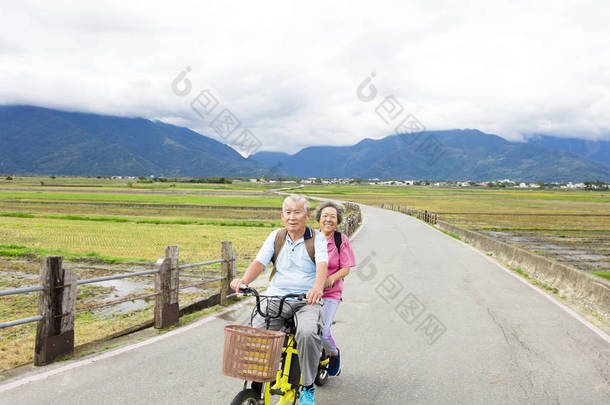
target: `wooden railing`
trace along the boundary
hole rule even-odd
[[[178,304],[179,290],[185,288],[220,282],[219,293],[202,301],[190,304],[195,310],[216,304],[226,305],[231,280],[236,276],[236,253],[232,248],[232,242],[222,242],[221,259],[207,261],[196,263],[179,265],[179,246],[168,246],[165,250],[165,256],[157,260],[154,270],[149,270],[82,280],[78,280],[74,270],[64,267],[62,256],[49,256],[41,258],[40,273],[41,285],[17,289],[0,291],[0,297],[11,295],[39,292],[38,307],[38,316],[0,323],[0,329],[32,322],[38,322],[36,333],[34,361],[34,365],[44,365],[66,355],[73,355],[75,313],[139,299],[155,298],[154,317],[154,327],[160,329],[166,328],[178,323],[181,311]],[[77,287],[81,285],[139,276],[154,275],[154,284],[155,292],[151,294],[142,294],[80,308],[76,308]],[[179,278],[180,269],[207,265],[221,262],[221,271],[219,277],[213,279],[201,280],[180,287]]]
[[[437,224],[440,218],[439,214],[425,210],[415,209],[394,204],[381,203],[380,208],[388,209],[396,211],[401,212],[407,215],[413,216],[425,222],[432,224]]]

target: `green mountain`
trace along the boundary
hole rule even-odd
[[[103,175],[164,176],[247,176],[265,173],[265,166],[244,158],[229,146],[185,128],[140,118],[129,118],[72,112],[29,106],[0,106],[0,173],[9,174]]]
[[[283,175],[303,177],[391,178],[396,179],[494,180],[507,178],[526,181],[599,181],[610,182],[610,166],[567,151],[547,149],[526,143],[512,143],[498,136],[487,134],[477,130],[468,129],[464,130],[431,131],[407,135],[393,135],[378,140],[366,139],[354,145],[337,147],[319,146],[305,148],[294,155],[260,152],[249,158],[274,168]]]
[[[590,140],[574,138],[568,138],[537,134],[525,139],[528,144],[548,149],[562,150],[574,153],[605,164],[610,166],[610,140]]]
[[[507,178],[526,181],[610,181],[610,166],[569,151],[539,146],[533,142],[513,143],[497,136],[470,129],[426,132],[408,135],[392,135],[378,140],[366,139],[352,146],[315,146],[306,148],[293,155],[277,152],[260,152],[246,160],[229,146],[185,128],[140,118],[129,118],[62,111],[30,106],[0,106],[0,174],[179,176],[275,176],[426,179],[469,180],[494,180]]]

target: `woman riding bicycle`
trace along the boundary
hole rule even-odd
[[[308,201],[304,197],[294,194],[287,197],[283,202],[281,218],[286,228],[273,231],[267,238],[256,258],[249,266],[242,277],[231,282],[231,288],[238,292],[242,284],[250,285],[273,260],[275,266],[270,287],[265,294],[272,296],[280,296],[288,294],[306,294],[306,302],[298,302],[283,308],[281,318],[294,317],[296,326],[295,338],[298,348],[298,354],[301,373],[301,384],[303,388],[300,398],[300,405],[315,405],[314,395],[315,391],[314,382],[317,373],[322,347],[321,333],[323,324],[321,300],[327,274],[328,253],[325,237],[321,234],[306,226],[311,217]],[[265,319],[257,313],[252,322],[252,327],[265,328]],[[269,329],[280,329],[284,321],[278,317],[269,324]],[[272,306],[278,304],[271,301],[266,304]]]
[[[348,239],[344,234],[336,231],[337,225],[342,222],[343,214],[341,209],[332,202],[326,202],[318,206],[316,213],[316,219],[320,226],[320,231],[327,238],[328,262],[328,275],[323,296],[324,305],[323,309],[324,325],[322,339],[324,346],[330,357],[328,373],[332,376],[338,376],[341,370],[340,359],[340,352],[331,334],[331,328],[337,310],[342,298],[343,280],[350,272],[350,267],[355,266],[354,254]]]

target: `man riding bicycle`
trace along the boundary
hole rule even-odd
[[[275,267],[270,287],[265,294],[271,296],[282,296],[288,294],[306,294],[306,302],[296,302],[283,308],[281,318],[274,319],[269,325],[269,329],[278,330],[283,326],[283,319],[295,317],[296,331],[295,338],[297,343],[299,362],[301,373],[301,384],[303,388],[300,398],[300,405],[315,405],[314,395],[315,391],[314,384],[322,347],[321,335],[323,327],[321,300],[327,275],[328,252],[326,239],[324,235],[306,226],[311,217],[308,201],[302,196],[294,194],[289,196],[283,201],[281,218],[286,228],[273,231],[267,238],[255,259],[246,270],[242,278],[233,280],[230,287],[238,292],[241,285],[252,283],[270,263],[273,257]],[[251,325],[256,328],[265,328],[265,319],[256,313]],[[276,251],[278,237],[285,234],[285,240],[280,242],[278,254]],[[311,243],[313,238],[315,264],[311,257]],[[273,301],[267,303],[273,311],[277,303]]]

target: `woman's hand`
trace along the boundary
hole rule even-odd
[[[325,289],[327,289],[332,288],[335,282],[335,281],[334,277],[330,276],[329,276],[326,281],[325,285]]]

